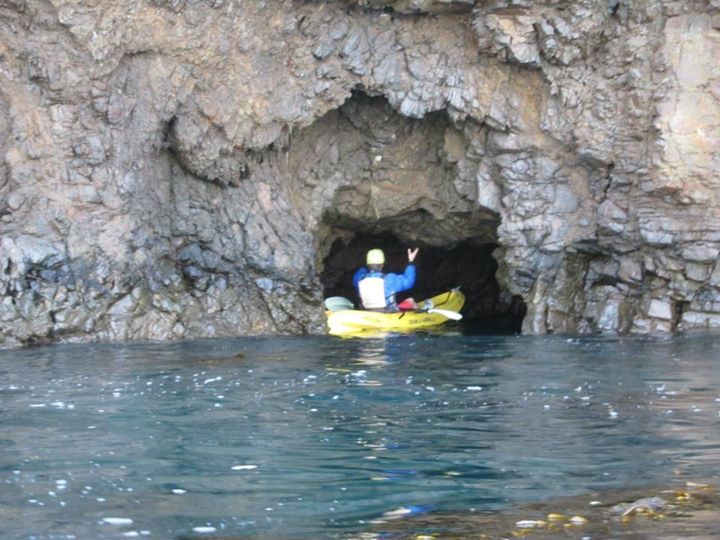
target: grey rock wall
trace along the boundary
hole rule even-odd
[[[333,240],[355,232],[393,231],[401,240],[439,246],[467,240],[498,243],[499,281],[527,304],[524,332],[649,332],[720,327],[720,71],[720,2],[678,0],[352,1],[126,0],[14,0],[0,4],[0,346],[60,340],[176,338],[267,333],[323,333],[320,272]]]

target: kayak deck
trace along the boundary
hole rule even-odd
[[[388,313],[349,309],[337,311],[327,311],[329,335],[346,336],[371,331],[390,331],[403,332],[419,330],[435,327],[445,323],[450,319],[441,313],[424,311],[408,311],[393,313]],[[419,304],[421,305],[459,313],[463,306],[465,301],[464,294],[457,289],[439,294]]]

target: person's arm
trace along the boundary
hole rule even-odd
[[[420,248],[415,248],[414,250],[408,249],[408,263],[403,274],[387,274],[385,277],[385,289],[386,297],[389,297],[397,293],[405,291],[413,287],[416,279],[416,269],[414,264],[414,260]]]
[[[363,268],[358,269],[353,278],[353,284],[355,288],[356,289],[357,289],[359,281],[363,279],[368,273],[368,272],[367,268],[361,267]]]
[[[390,273],[385,275],[385,292],[386,298],[391,298],[394,294],[405,291],[413,287],[416,276],[416,270],[414,264],[409,263],[406,268],[403,274]]]

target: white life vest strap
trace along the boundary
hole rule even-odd
[[[383,309],[386,307],[386,303],[384,287],[384,279],[381,277],[367,277],[359,281],[358,285],[359,293],[362,304],[365,309]]]

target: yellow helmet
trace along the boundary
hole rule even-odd
[[[366,263],[368,265],[383,265],[385,262],[385,257],[383,251],[380,249],[373,249],[367,252]]]

